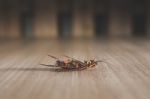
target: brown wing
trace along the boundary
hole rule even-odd
[[[70,58],[78,62],[82,65],[83,65],[85,64],[81,61],[74,58],[70,57],[66,55],[62,55],[65,57]]]
[[[55,59],[59,59],[56,57],[51,55],[47,55],[50,57]]]

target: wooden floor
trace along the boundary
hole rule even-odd
[[[19,41],[5,42],[1,43],[0,52],[0,99],[150,99],[150,41],[128,40],[121,40],[99,41],[84,41],[80,40],[74,41],[69,41],[69,42],[53,40],[54,41],[40,41],[28,42],[30,43]],[[90,59],[94,58],[98,60],[103,59],[107,59],[105,63],[101,63],[95,68],[87,70],[81,71],[58,72],[51,68],[45,67],[38,65],[42,63],[47,64],[54,64],[55,60],[48,57],[47,54],[51,54],[61,58],[60,56],[66,54],[70,56],[81,60]]]

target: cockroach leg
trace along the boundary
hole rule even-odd
[[[53,67],[57,67],[59,66],[53,65],[51,65],[41,64],[40,65],[44,66]]]
[[[47,55],[50,57],[54,59],[59,59],[56,57],[51,55]]]

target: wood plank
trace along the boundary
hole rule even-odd
[[[150,99],[150,65],[149,67],[150,61],[149,62],[150,54],[150,41],[131,41],[115,40],[106,42],[96,41],[79,41],[62,42],[55,40],[51,41],[39,41],[33,42],[28,44],[17,41],[12,42],[1,45],[0,50],[0,97],[3,99],[65,99],[100,99],[98,98],[107,99]],[[95,68],[87,70],[82,71],[58,72],[54,71],[54,69],[40,66],[39,63],[52,64],[56,61],[48,57],[47,54],[51,54],[61,58],[60,55],[66,54],[72,57],[83,60],[95,58],[99,60],[105,58],[108,63],[101,63]]]

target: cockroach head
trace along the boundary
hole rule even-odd
[[[93,59],[94,60],[90,60],[90,62],[97,65],[99,63]]]

